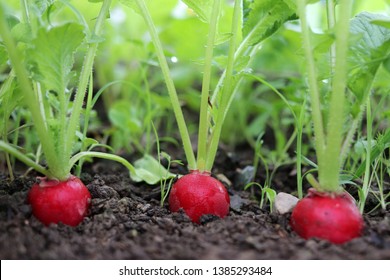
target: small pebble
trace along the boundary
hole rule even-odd
[[[274,203],[276,211],[281,215],[292,212],[293,209],[298,202],[299,199],[298,198],[287,193],[281,192],[279,193],[278,193],[275,199],[275,203]]]

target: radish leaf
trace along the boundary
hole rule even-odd
[[[48,31],[42,28],[38,32],[37,36],[33,41],[31,46],[27,52],[27,56],[29,59],[29,63],[32,68],[34,78],[38,81],[42,83],[47,91],[51,91],[63,95],[71,78],[71,72],[73,65],[73,55],[76,49],[81,43],[84,37],[83,29],[80,25],[73,23],[69,23],[64,25],[52,28]]]
[[[145,181],[148,185],[153,185],[163,180],[175,177],[175,175],[171,173],[156,160],[156,159],[149,155],[145,154],[142,158],[134,162],[135,173],[130,173],[132,180],[136,182],[140,182]]]
[[[374,146],[373,146],[371,150],[370,157],[371,162],[372,162],[377,159],[379,155],[385,151],[385,149],[389,148],[390,138],[390,129],[387,129],[385,133],[378,136]],[[364,174],[366,164],[366,160],[364,160],[359,166],[355,172],[354,176],[356,177],[354,178],[358,178]]]
[[[13,36],[16,40],[17,41],[28,43],[33,39],[33,36],[31,28],[29,24],[23,23],[18,23],[13,27],[11,32]]]
[[[349,87],[359,100],[361,105],[365,101],[368,94],[377,71],[382,62],[386,59],[390,52],[390,30],[382,26],[377,25],[372,23],[375,22],[389,20],[389,17],[382,15],[365,12],[364,11],[351,20],[351,34],[356,35],[351,39],[355,41],[351,43],[351,57],[353,70],[350,72]]]
[[[136,1],[134,0],[119,0],[119,2],[128,7],[129,7],[135,11],[136,13],[141,14],[141,13]],[[149,2],[151,0],[145,0],[145,2]]]
[[[212,5],[212,1],[210,0],[183,0],[184,3],[195,12],[200,19],[201,20],[204,22],[209,22],[210,20]]]
[[[289,20],[296,19],[297,17],[295,13],[295,5],[293,1],[289,0],[244,0],[244,7],[243,20],[244,24],[243,29],[243,36],[249,38],[249,44],[253,45],[257,44],[277,31],[283,23]]]

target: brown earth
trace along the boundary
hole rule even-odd
[[[182,213],[170,213],[166,203],[160,208],[160,187],[133,183],[123,168],[112,163],[98,162],[88,167],[82,178],[92,194],[92,206],[89,214],[79,226],[73,228],[62,224],[45,227],[32,216],[30,207],[26,202],[27,191],[34,180],[32,174],[26,177],[19,177],[11,183],[3,173],[0,178],[0,259],[7,259],[390,259],[390,211],[376,211],[364,215],[365,228],[362,236],[342,245],[333,245],[328,242],[314,239],[304,240],[291,231],[289,224],[289,214],[281,215],[269,212],[269,204],[259,209],[259,204],[254,197],[256,191],[243,191],[239,184],[242,179],[244,165],[230,155],[222,159],[224,169],[217,164],[215,174],[219,175],[223,174],[235,187],[228,185],[228,189],[231,199],[231,207],[229,215],[223,219],[204,217],[200,225],[194,224]],[[281,169],[275,181],[275,191],[294,191],[294,182],[290,188],[285,185],[295,180],[292,167]],[[182,167],[176,167],[178,172],[186,172]]]

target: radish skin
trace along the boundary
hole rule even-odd
[[[298,202],[291,215],[290,225],[295,232],[304,239],[315,238],[323,239],[335,244],[341,244],[349,241],[361,235],[364,225],[363,219],[353,199],[348,193],[344,192],[340,194],[334,193],[327,193],[319,192],[314,189],[310,189],[308,195]]]
[[[221,182],[210,176],[210,173],[206,172],[192,171],[192,172],[180,178],[172,187],[169,198],[169,207],[172,212],[177,212],[182,208],[194,224],[195,223],[200,223],[200,218],[204,215],[213,215],[222,218],[226,216],[229,212],[230,200],[227,190]]]
[[[28,196],[28,201],[32,208],[32,212],[35,217],[45,225],[62,223],[71,226],[77,226],[87,214],[91,199],[90,193],[86,187],[79,178],[72,176],[66,181],[49,180],[41,177],[40,182],[34,184],[30,190]]]

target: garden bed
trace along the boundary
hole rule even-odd
[[[5,175],[1,175],[0,198],[0,259],[390,259],[390,215],[389,211],[363,215],[366,227],[362,236],[342,245],[333,245],[328,242],[314,239],[305,241],[290,230],[289,215],[281,215],[269,212],[269,207],[259,208],[258,202],[251,196],[251,192],[236,187],[238,178],[245,162],[241,158],[237,163],[237,156],[230,154],[220,158],[230,170],[223,170],[218,162],[216,166],[216,175],[224,175],[232,184],[228,189],[231,199],[230,215],[223,219],[204,217],[201,225],[193,224],[183,213],[170,213],[166,204],[160,208],[160,187],[133,183],[125,170],[120,166],[110,162],[100,161],[88,167],[82,178],[92,195],[92,206],[89,214],[79,226],[73,228],[62,224],[45,227],[32,216],[30,207],[26,203],[27,192],[34,177],[18,178],[10,183]],[[286,182],[294,182],[293,172],[285,168],[278,173],[278,178],[284,178],[273,187],[277,191],[295,191],[292,186],[289,190]]]
[[[167,1],[162,10],[158,1],[110,1],[15,1],[0,5],[0,258],[5,259],[390,259],[389,167],[390,127],[388,120],[390,33],[388,5],[354,5],[352,1],[239,1]],[[315,191],[294,209],[293,214],[279,214],[272,208],[276,194],[282,192],[301,197],[308,192],[309,184]],[[187,174],[189,169],[194,172],[173,185],[169,202],[159,202],[169,192],[156,182],[167,183],[174,175],[161,169],[160,162],[174,174]],[[358,208],[353,205],[354,201],[342,193],[343,187],[358,203]],[[211,172],[227,189],[210,177]],[[92,197],[77,177],[87,185]],[[306,241],[302,237],[318,237]],[[363,219],[366,226],[361,233]]]

